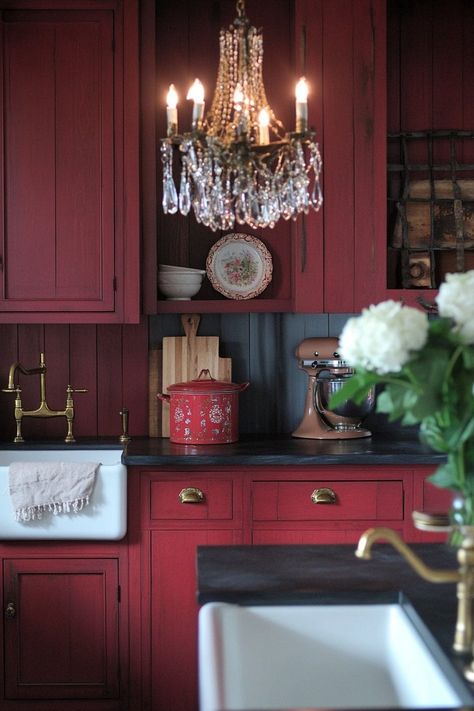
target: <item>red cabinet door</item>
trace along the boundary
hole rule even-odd
[[[5,647],[5,695],[8,700],[83,699],[116,699],[119,693],[118,618],[118,563],[116,559],[44,559],[7,559],[4,563]]]
[[[141,472],[140,492],[132,469],[129,474],[131,486],[129,499],[130,527],[140,526],[140,562],[131,555],[132,565],[130,579],[138,582],[130,588],[132,641],[131,676],[142,675],[142,698],[146,700],[144,708],[156,711],[198,711],[197,613],[196,548],[200,545],[233,545],[242,543],[242,482],[233,474],[223,471],[158,471]],[[136,645],[141,644],[141,669],[133,671],[136,659],[140,657]],[[140,640],[133,642],[134,626],[139,626],[142,632]]]
[[[201,545],[232,545],[241,543],[241,532],[233,530],[191,530],[179,531],[153,530],[151,534],[150,563],[151,579],[150,615],[151,645],[150,709],[181,711],[198,711],[198,693],[197,622],[198,607],[196,599],[196,546]]]
[[[130,167],[134,134],[124,119],[124,112],[139,108],[126,83],[132,76],[133,62],[125,62],[121,30],[124,11],[120,5],[98,3],[91,9],[82,9],[80,3],[71,2],[67,9],[5,9],[1,19],[2,50],[0,64],[3,149],[0,155],[0,170],[2,182],[0,234],[0,321],[75,321],[80,313],[86,321],[138,320],[137,292],[138,212],[136,195],[138,180],[133,185]],[[127,269],[134,280],[135,319],[125,317],[124,241],[126,221],[136,220],[133,238],[136,250],[129,244]],[[136,34],[131,24],[128,48]],[[124,208],[125,187],[127,191],[127,212]],[[133,160],[138,161],[137,146]]]

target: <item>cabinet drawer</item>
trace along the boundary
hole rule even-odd
[[[187,478],[162,479],[149,481],[149,520],[229,520],[233,518],[233,483],[231,479]]]
[[[382,519],[397,520],[403,519],[403,482],[398,480],[390,481],[349,481],[255,482],[253,486],[253,521],[287,521],[372,520]],[[335,494],[333,503],[314,503],[312,498],[317,498],[315,493],[327,489]]]

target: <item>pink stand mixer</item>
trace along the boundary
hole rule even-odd
[[[299,368],[305,371],[308,377],[304,416],[296,430],[292,433],[293,437],[313,439],[339,439],[369,437],[371,432],[361,426],[364,419],[373,408],[375,401],[375,393],[373,388],[360,405],[348,400],[335,409],[329,409],[329,404],[332,394],[341,389],[344,384],[355,372],[338,354],[338,338],[308,338],[301,342],[295,352]]]

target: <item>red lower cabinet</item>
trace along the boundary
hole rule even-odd
[[[150,700],[143,707],[158,711],[198,711],[197,619],[198,607],[196,600],[196,546],[201,545],[233,545],[241,542],[240,532],[231,530],[169,531],[151,531],[150,542],[150,558],[151,590],[149,614],[150,646]]]
[[[435,488],[426,481],[434,466],[333,466],[182,468],[129,467],[128,537],[118,543],[92,542],[0,542],[3,580],[3,642],[0,646],[0,691],[0,711],[198,711],[197,606],[196,546],[252,544],[355,544],[366,527],[387,526],[397,531],[408,542],[446,539],[446,534],[423,533],[412,527],[412,510],[448,510],[450,494]]]
[[[46,711],[117,709],[123,708],[120,703],[119,600],[119,573],[118,558],[77,558],[20,557],[3,559],[4,635],[4,683],[2,709]],[[45,555],[47,544],[39,544]]]
[[[198,711],[197,647],[196,548],[200,545],[232,545],[242,543],[242,478],[226,471],[200,472],[161,471],[141,472],[140,563],[136,573],[140,574],[142,647],[143,711]]]
[[[411,473],[399,468],[387,467],[383,472],[376,467],[326,467],[306,469],[302,467],[291,470],[286,469],[256,472],[251,483],[251,518],[252,522],[251,539],[252,544],[329,544],[356,543],[365,529],[375,526],[389,526],[408,539],[408,532],[404,514],[406,502],[411,498]]]

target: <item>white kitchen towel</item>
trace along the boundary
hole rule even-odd
[[[17,521],[24,522],[42,518],[44,512],[50,512],[55,515],[68,512],[78,513],[88,504],[91,496],[99,463],[83,462],[17,462],[9,465],[9,491]]]

